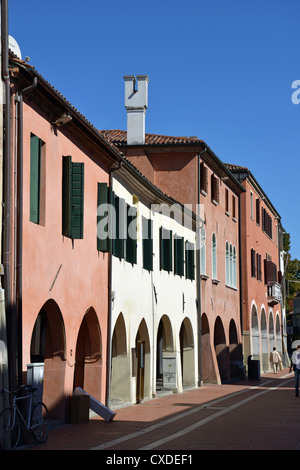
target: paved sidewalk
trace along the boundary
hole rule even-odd
[[[270,373],[262,376],[260,381],[253,381],[243,380],[221,385],[208,384],[200,388],[187,391],[177,394],[172,394],[145,401],[139,404],[124,407],[116,410],[116,415],[113,421],[107,422],[100,417],[96,416],[90,419],[89,423],[79,424],[66,424],[51,430],[47,442],[40,445],[27,445],[20,448],[20,450],[87,450],[92,449],[109,442],[135,432],[140,431],[154,424],[166,419],[213,400],[257,386],[261,387],[272,379],[287,376],[289,371],[286,369],[276,374]],[[291,380],[291,384],[287,392],[287,396],[295,400],[293,388],[293,381]],[[292,380],[294,374],[290,374]]]

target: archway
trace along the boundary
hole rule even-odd
[[[127,339],[126,328],[124,318],[122,313],[120,313],[114,328],[112,340],[112,352],[111,375],[111,400],[125,402],[130,401],[130,357],[127,351]]]
[[[201,366],[202,378],[203,382],[207,382],[207,383],[216,381],[216,376],[213,359],[210,336],[210,330],[207,315],[203,312],[201,322]]]
[[[259,329],[259,325],[257,309],[255,305],[253,303],[251,311],[251,331],[252,347],[251,351],[252,355],[252,359],[259,360],[260,358],[260,344]]]
[[[229,326],[229,348],[230,370],[230,378],[239,377],[242,375],[242,345],[238,342],[238,338],[236,326],[235,321],[232,319]]]
[[[172,326],[169,318],[165,314],[160,320],[157,332],[157,338],[156,361],[156,391],[160,390],[164,387],[163,378],[163,357],[174,355],[174,348],[173,339]]]
[[[184,387],[195,386],[195,363],[194,342],[194,338],[192,326],[190,320],[186,317],[183,321],[180,330],[180,344],[181,360],[182,382],[182,386]]]
[[[96,313],[93,308],[90,308],[85,315],[82,321],[79,331],[77,339],[75,361],[74,384],[74,388],[79,387],[85,390],[89,394],[101,402],[101,387],[102,365],[102,359],[101,334],[98,319]]]
[[[56,420],[66,420],[67,405],[64,390],[66,360],[65,362],[65,331],[64,324],[61,312],[55,301],[51,299],[46,302],[41,309],[37,317],[33,330],[31,339],[30,352],[32,367],[39,365],[44,368],[43,375],[42,398],[49,410],[51,419]]]
[[[226,339],[223,324],[220,317],[218,316],[215,323],[214,334],[214,344],[217,361],[218,365],[221,382],[226,382],[229,378],[229,369],[230,371],[229,362],[229,353],[228,348],[226,344]]]
[[[273,314],[271,310],[270,309],[269,316],[269,351],[272,351],[274,346],[275,346],[275,340],[274,327],[274,323]]]
[[[282,345],[281,334],[281,330],[280,319],[278,314],[276,314],[276,321],[275,325],[276,337],[276,348],[279,353],[282,354]]]
[[[145,396],[151,396],[150,375],[151,367],[150,344],[148,330],[145,320],[143,319],[140,324],[137,333],[135,342],[136,358],[136,402],[139,403],[143,400]]]
[[[261,337],[262,357],[262,367],[263,371],[267,371],[269,368],[269,362],[268,345],[268,341],[267,322],[266,313],[264,308],[262,308],[261,313]]]

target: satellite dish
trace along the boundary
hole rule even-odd
[[[22,59],[21,52],[20,48],[17,42],[13,37],[9,35],[9,49],[20,59]]]

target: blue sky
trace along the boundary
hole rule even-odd
[[[63,0],[9,0],[9,33],[18,41],[23,57],[30,56],[30,63],[98,129],[126,129],[126,113],[124,105],[124,75],[148,74],[149,80],[149,99],[146,117],[146,132],[170,135],[196,136],[205,140],[222,161],[247,166],[264,190],[281,216],[284,229],[291,234],[291,257],[300,259],[300,217],[299,213],[300,159],[300,104],[292,103],[292,83],[300,78],[300,31],[299,24],[300,0],[160,0],[141,1]]]

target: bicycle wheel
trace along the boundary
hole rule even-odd
[[[31,430],[34,438],[37,442],[41,443],[45,442],[48,437],[49,432],[50,428],[50,422],[49,413],[44,403],[39,402],[34,405],[31,416]]]
[[[14,450],[17,446],[19,442],[20,436],[20,421],[16,413],[14,417],[14,410],[13,407],[4,409],[0,415],[0,448],[4,450]]]

